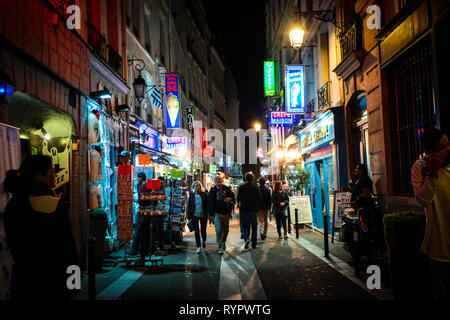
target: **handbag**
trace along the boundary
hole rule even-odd
[[[189,229],[190,232],[193,232],[194,230],[194,225],[192,221],[193,220],[190,220],[187,225]]]

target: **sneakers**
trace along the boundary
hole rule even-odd
[[[202,247],[205,248],[206,248],[206,241],[202,241]]]
[[[286,234],[284,234],[284,238],[285,240],[288,239],[288,235]]]
[[[221,247],[219,247],[218,252],[219,255],[222,255],[224,253],[224,249]]]
[[[259,246],[256,245],[252,246],[253,249],[257,249],[258,247]]]
[[[249,248],[249,244],[250,242],[248,239],[245,243],[245,249],[248,249]]]
[[[201,247],[200,248],[199,246],[195,252],[196,254],[200,254],[201,252]]]
[[[279,234],[279,240],[283,239],[282,238],[281,234],[280,236]]]
[[[266,238],[266,236],[262,234],[261,235],[261,240],[265,240]]]

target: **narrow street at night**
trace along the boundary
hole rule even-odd
[[[124,265],[114,266],[114,262],[123,259],[122,252],[116,254],[109,260],[111,264],[97,276],[97,299],[102,300],[331,300],[377,300],[391,300],[392,296],[389,289],[385,288],[380,292],[368,290],[365,281],[355,276],[353,268],[346,262],[331,254],[330,259],[324,258],[324,251],[312,241],[322,242],[323,235],[316,232],[303,230],[299,232],[299,239],[296,239],[294,230],[288,240],[279,240],[276,234],[274,221],[270,223],[268,236],[264,241],[260,241],[257,249],[246,250],[240,237],[239,218],[234,218],[231,223],[227,251],[223,256],[217,255],[217,245],[212,241],[215,235],[212,227],[207,228],[210,238],[204,251],[200,254],[195,254],[195,243],[192,234],[187,234],[177,253],[169,256],[154,256],[165,259],[163,265],[148,267],[128,266]],[[83,289],[78,299],[83,300],[88,298],[88,284],[86,276],[82,284]],[[337,244],[330,250],[344,256],[342,246]]]
[[[66,312],[83,312],[84,307],[127,312],[127,319],[140,310],[165,319],[243,318],[280,319],[282,314],[299,317],[313,311],[314,316],[360,318],[381,313],[383,318],[394,317],[389,307],[416,314],[413,308],[446,305],[450,299],[450,131],[448,35],[450,30],[450,0],[0,0],[0,308],[22,304],[67,306]]]

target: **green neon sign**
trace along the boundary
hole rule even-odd
[[[265,61],[264,64],[264,86],[265,96],[273,96],[277,95],[276,84],[276,65],[275,61]]]

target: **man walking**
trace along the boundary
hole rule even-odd
[[[208,196],[208,201],[209,221],[214,223],[216,231],[216,239],[218,246],[218,253],[223,254],[226,249],[226,242],[229,231],[229,222],[231,215],[232,209],[235,203],[235,198],[234,194],[229,187],[223,184],[223,176],[219,174],[216,177],[215,186],[210,189]]]
[[[243,234],[245,245],[245,249],[248,249],[250,241],[249,237],[250,237],[249,233],[251,232],[251,240],[253,250],[257,247],[257,229],[258,223],[257,218],[259,206],[262,198],[261,193],[257,185],[253,183],[254,177],[253,173],[249,172],[245,176],[246,183],[240,187],[238,192],[237,199],[238,203],[240,203],[240,212],[241,218],[243,222]]]
[[[271,207],[271,191],[266,185],[265,179],[261,177],[259,180],[259,188],[261,195],[261,200],[258,213],[258,217],[260,228],[261,240],[265,240],[267,234],[268,222],[268,218]]]
[[[450,212],[449,208],[450,200],[450,145],[448,137],[440,130],[434,129],[425,131],[422,135],[422,145],[427,154],[424,160],[417,160],[412,167],[411,179],[416,200],[425,208],[426,216],[426,228],[423,243],[420,251],[428,256],[429,266],[429,271],[432,283],[434,300],[448,300],[450,297]]]
[[[373,183],[368,175],[367,170],[367,166],[364,164],[360,164],[355,167],[354,173],[357,179],[352,191],[351,199],[351,203],[352,207],[356,209],[362,206],[367,203],[370,199],[373,191]]]

